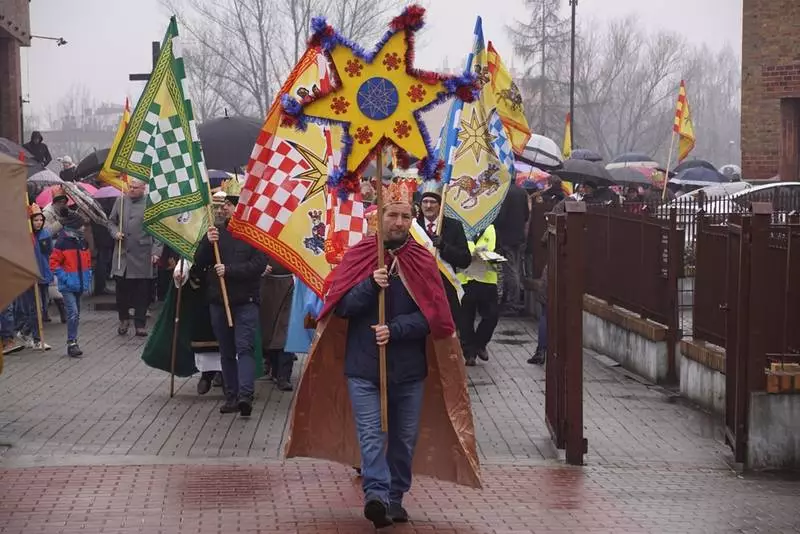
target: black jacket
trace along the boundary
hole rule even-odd
[[[35,137],[41,140],[42,138],[40,132],[33,132],[31,136],[31,141],[23,145],[24,148],[33,155],[34,159],[45,167],[52,161],[52,157],[47,146],[44,142],[34,143],[33,140]]]
[[[441,244],[439,250],[442,259],[448,263],[454,268],[465,269],[471,264],[471,256],[463,226],[459,221],[447,217],[443,217],[442,228],[440,233],[441,237]],[[427,227],[424,217],[419,217],[418,222],[427,233]]]
[[[386,323],[391,331],[387,349],[387,380],[393,384],[422,380],[427,376],[426,339],[430,329],[426,319],[397,275],[392,275],[386,293]],[[338,303],[335,310],[335,315],[349,319],[345,360],[345,376],[364,379],[379,385],[379,353],[372,325],[378,324],[378,287],[371,276],[353,287]]]
[[[530,212],[527,195],[523,189],[512,183],[498,215],[494,222],[495,228],[497,234],[498,248],[518,246],[525,243],[525,234]]]
[[[227,229],[227,223],[223,225],[217,225],[219,232],[219,247],[222,262],[225,266],[225,278],[230,305],[234,306],[252,302],[258,304],[259,298],[261,277],[267,265],[267,256],[247,243],[234,237]],[[213,248],[205,235],[199,245],[195,255],[195,263],[199,269],[207,269],[207,296],[210,303],[217,304],[223,304],[219,279],[213,267],[216,262]]]
[[[65,168],[60,171],[59,176],[63,181],[74,182],[76,179],[76,175],[77,167],[71,167],[69,168]]]

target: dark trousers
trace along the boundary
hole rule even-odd
[[[462,321],[460,331],[460,337],[465,357],[474,357],[479,350],[485,349],[492,336],[498,321],[499,314],[498,307],[497,285],[482,282],[470,281],[464,287],[464,295],[461,302],[460,314]],[[477,314],[481,317],[476,328],[475,323]]]
[[[454,286],[442,275],[442,279],[448,303],[454,323],[458,330],[460,327],[460,323],[461,305],[458,298],[458,294]]]
[[[265,360],[270,369],[270,374],[276,379],[289,381],[293,372],[294,358],[294,354],[285,351],[281,349],[272,349],[265,351]]]
[[[211,304],[209,308],[213,330],[219,344],[223,378],[226,401],[231,402],[242,400],[252,403],[254,394],[255,368],[255,346],[256,330],[259,326],[259,306],[254,303],[239,304],[231,307],[231,312],[234,326],[229,328],[224,307],[217,304]]]
[[[126,321],[130,320],[129,308],[134,308],[134,326],[138,329],[144,329],[146,326],[146,319],[147,309],[151,299],[153,280],[144,278],[142,279],[132,279],[116,277],[116,303],[118,315],[120,321]]]
[[[103,294],[106,290],[106,285],[111,269],[111,262],[114,255],[114,248],[98,248],[96,252],[96,261],[94,275],[94,294]]]

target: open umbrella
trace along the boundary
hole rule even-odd
[[[609,170],[616,168],[633,167],[663,167],[651,157],[641,153],[631,152],[622,154],[613,159],[606,167]]]
[[[40,168],[42,169],[30,176],[29,176],[27,181],[30,183],[46,185],[62,184],[63,180],[56,174],[52,171],[46,168]]]
[[[574,184],[578,183],[593,182],[599,186],[610,186],[616,184],[610,173],[601,164],[585,160],[576,160],[568,159],[564,163],[562,168],[553,172],[564,180]]]
[[[702,167],[694,167],[685,170],[677,175],[670,183],[692,185],[698,185],[702,183],[704,185],[711,185],[717,183],[722,183],[731,182],[730,178],[715,170]]]
[[[3,153],[16,160],[20,161],[20,154],[22,154],[27,168],[27,177],[29,178],[47,169],[34,159],[33,155],[22,146],[6,138],[0,137],[0,153]],[[54,174],[51,170],[47,172]]]
[[[99,150],[95,150],[87,156],[82,159],[77,166],[76,170],[75,179],[80,180],[98,172],[102,169],[110,150],[109,148]]]
[[[44,207],[52,202],[53,192],[57,187],[63,188],[67,194],[67,196],[71,198],[70,191],[67,191],[66,184],[74,184],[76,189],[81,189],[87,192],[90,198],[98,190],[94,186],[81,182],[74,183],[68,182],[63,182],[63,183],[46,188],[36,197],[36,202],[39,206]]]
[[[516,159],[520,161],[547,171],[553,170],[561,167],[562,162],[561,151],[556,143],[551,139],[537,134],[533,134],[528,142],[521,155],[517,155]]]
[[[235,177],[235,175],[224,171],[218,170],[209,169],[208,172],[209,182],[212,189],[215,188],[220,187],[223,181],[225,181]]]
[[[198,133],[203,150],[206,167],[228,171],[233,171],[236,167],[244,168],[248,162],[257,138],[261,131],[262,121],[244,117],[230,117],[226,116],[205,122],[198,127]]]
[[[715,166],[711,163],[705,160],[699,159],[693,159],[691,160],[687,160],[681,163],[674,168],[674,172],[678,174],[687,169],[699,167],[706,168],[712,170],[717,170]]]
[[[742,177],[742,169],[738,165],[732,164],[728,164],[723,166],[719,169],[719,172],[728,177],[733,181],[740,181]]]
[[[3,215],[3,230],[0,234],[0,281],[0,309],[5,309],[17,296],[30,287],[39,279],[39,270],[31,243],[31,237],[24,199],[26,194],[26,167],[16,157],[0,154],[0,182],[3,188],[3,193],[0,197],[0,211]]]
[[[541,189],[545,188],[551,175],[543,170],[521,162],[515,162],[515,167],[516,175],[515,180],[518,186],[527,189]]]
[[[589,149],[574,149],[570,155],[570,159],[574,159],[585,160],[595,162],[599,162],[603,161],[603,157],[597,153]]]
[[[100,204],[92,198],[91,194],[96,193],[97,189],[89,185],[82,182],[64,182],[63,187],[68,197],[76,204],[80,211],[96,223],[104,226],[108,224],[108,217]]]
[[[122,192],[118,189],[112,186],[103,186],[98,189],[91,195],[93,199],[110,198],[116,198],[122,195]]]

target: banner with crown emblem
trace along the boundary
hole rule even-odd
[[[287,94],[304,101],[330,86],[329,62],[318,48],[309,48],[290,75],[270,109],[250,158],[238,205],[229,227],[233,233],[263,251],[297,275],[304,283],[318,295],[322,294],[324,280],[331,270],[325,254],[326,220],[326,184],[331,147],[341,145],[341,127],[312,124],[304,131],[281,125],[280,97]]]

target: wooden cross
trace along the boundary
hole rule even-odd
[[[154,70],[156,65],[160,51],[160,42],[156,41],[152,41],[152,64]],[[150,73],[145,74],[129,74],[129,81],[148,81],[150,78]]]

